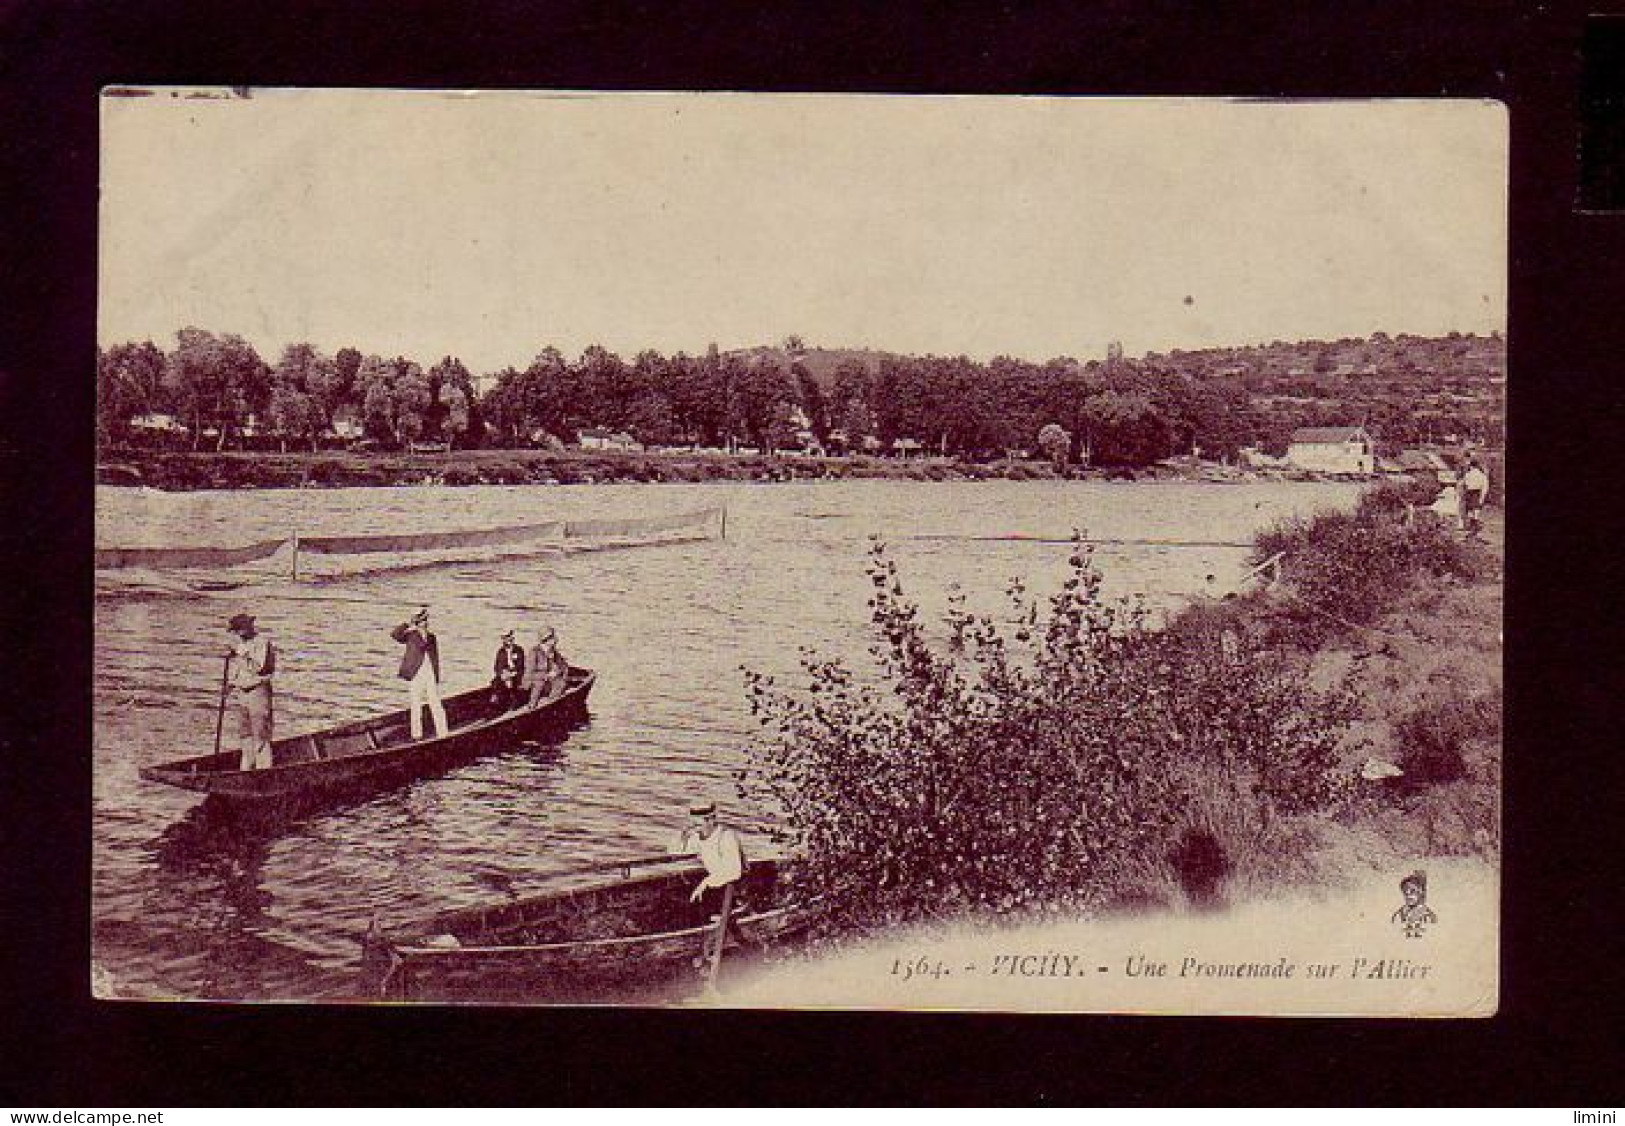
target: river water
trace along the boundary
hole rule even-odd
[[[1156,607],[1237,580],[1248,552],[1233,546],[1281,516],[1350,504],[1357,488],[1346,484],[1141,482],[856,482],[232,491],[177,494],[104,487],[97,496],[99,546],[229,546],[288,535],[444,531],[573,518],[660,516],[725,504],[727,538],[497,558],[292,580],[267,568],[185,576],[196,585],[239,585],[223,591],[160,590],[108,576],[99,579],[95,606],[94,951],[98,994],[139,997],[303,998],[342,990],[352,977],[359,935],[376,914],[387,924],[534,890],[556,873],[665,848],[692,797],[713,796],[736,823],[760,830],[760,811],[740,808],[731,780],[752,729],[740,667],[793,676],[801,645],[829,655],[861,655],[868,644],[863,568],[870,535],[883,535],[927,617],[939,614],[954,583],[978,612],[1000,613],[1011,577],[1043,596],[1064,578],[1066,545],[995,539],[1010,534],[1063,541],[1075,527],[1100,540],[1197,542],[1211,547],[1120,542],[1096,551],[1108,594],[1142,594]],[[247,608],[278,646],[277,729],[279,737],[404,706],[390,629],[420,603],[433,607],[447,692],[486,683],[500,631],[554,624],[566,656],[599,672],[587,723],[554,748],[519,747],[373,797],[265,830],[242,831],[195,795],[138,779],[138,767],[208,751],[213,740],[225,618]]]

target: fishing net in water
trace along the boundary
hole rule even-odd
[[[277,539],[236,547],[144,548],[97,548],[95,554],[96,570],[110,570],[136,568],[158,570],[232,567],[271,558],[289,544],[288,539]]]
[[[617,540],[640,539],[670,535],[674,533],[701,532],[708,534],[712,526],[720,522],[723,510],[719,508],[709,508],[695,512],[648,518],[571,520],[564,522],[564,536],[566,540]]]
[[[614,546],[647,545],[713,536],[720,528],[725,513],[719,506],[691,512],[657,517],[567,520],[459,531],[338,536],[293,536],[236,547],[97,548],[96,569],[105,576],[127,572],[126,579],[150,578],[154,590],[174,586],[162,575],[175,570],[220,574],[196,576],[190,586],[201,589],[269,578],[331,579],[377,571]]]
[[[320,555],[394,554],[468,548],[503,547],[540,541],[557,541],[563,535],[565,523],[554,521],[549,523],[457,532],[328,537],[299,537],[298,544],[299,552]]]

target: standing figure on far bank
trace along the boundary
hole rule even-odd
[[[272,764],[273,704],[271,679],[275,669],[275,651],[268,638],[257,632],[254,615],[240,612],[229,620],[228,628],[237,639],[230,644],[228,680],[239,721],[240,770],[268,769]]]
[[[1464,505],[1464,522],[1468,532],[1476,532],[1482,523],[1482,510],[1486,503],[1490,485],[1488,476],[1475,455],[1469,458],[1461,483]]]
[[[440,669],[437,638],[429,628],[429,610],[423,606],[410,620],[391,631],[391,637],[406,646],[398,673],[399,678],[409,683],[409,717],[411,737],[415,740],[422,739],[423,729],[420,708],[426,705],[433,719],[436,735],[441,737],[447,733],[448,725],[445,711],[439,695]]]

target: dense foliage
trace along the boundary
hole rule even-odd
[[[1018,625],[1010,630],[952,604],[945,638],[929,636],[882,545],[876,544],[869,566],[876,677],[860,676],[843,661],[804,654],[805,687],[788,690],[764,675],[748,674],[753,710],[762,724],[741,787],[782,810],[784,843],[806,859],[805,878],[828,901],[837,924],[864,925],[939,915],[1087,907],[1131,897],[1152,871],[1170,872],[1192,900],[1248,851],[1278,847],[1272,831],[1284,815],[1325,809],[1346,780],[1336,765],[1352,702],[1345,694],[1313,692],[1302,676],[1241,632],[1153,631],[1138,604],[1105,602],[1088,549],[1078,543],[1062,590],[1042,608],[1016,583],[1009,592]]]
[[[1274,636],[1309,646],[1349,627],[1369,624],[1390,607],[1418,578],[1429,577],[1466,581],[1477,577],[1488,564],[1483,546],[1464,538],[1452,524],[1410,507],[1430,497],[1425,486],[1386,485],[1366,492],[1354,513],[1328,512],[1305,518],[1289,518],[1260,534],[1255,541],[1254,563],[1282,554],[1285,600],[1273,618]]]
[[[491,373],[480,382],[453,356],[426,370],[407,357],[366,356],[348,347],[330,358],[306,343],[291,344],[272,365],[239,337],[185,328],[167,355],[150,342],[121,344],[98,355],[99,419],[105,442],[129,441],[131,419],[154,412],[175,414],[194,448],[208,438],[218,448],[257,437],[314,446],[341,431],[393,449],[422,439],[462,446],[532,446],[574,441],[588,429],[622,433],[645,445],[751,446],[762,452],[812,445],[832,453],[917,450],[982,461],[1018,450],[1064,463],[1141,466],[1178,453],[1228,459],[1246,444],[1280,453],[1294,427],[1362,422],[1387,449],[1453,436],[1499,444],[1501,343],[1498,338],[1390,339],[1156,354],[1132,361],[1115,346],[1104,360],[924,357],[786,346],[689,355],[643,351],[629,361],[596,344],[573,360],[547,347],[528,366]]]

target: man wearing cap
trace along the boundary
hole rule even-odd
[[[228,628],[235,638],[230,644],[226,679],[238,719],[240,770],[268,769],[272,764],[273,708],[271,677],[274,672],[275,652],[268,639],[256,631],[254,615],[239,612],[229,620]]]
[[[409,684],[409,720],[412,740],[422,739],[423,733],[420,707],[427,705],[433,719],[437,737],[445,735],[448,728],[447,717],[438,690],[440,671],[437,639],[429,628],[429,613],[426,607],[419,609],[411,619],[391,630],[391,637],[406,646],[397,676]]]
[[[544,700],[552,698],[562,692],[567,683],[569,666],[567,661],[557,649],[556,632],[552,627],[544,627],[539,631],[537,643],[531,651],[525,674],[529,705],[533,707]]]
[[[504,631],[494,662],[492,688],[492,704],[498,713],[509,711],[525,702],[526,694],[522,686],[526,665],[526,657],[523,649],[515,640],[515,630],[509,629]]]
[[[706,875],[692,891],[690,901],[701,901],[709,908],[716,909],[724,899],[724,891],[743,876],[746,862],[740,838],[732,828],[720,823],[714,803],[706,801],[692,804],[689,811],[693,821],[680,838],[678,851],[695,853],[705,867]]]

